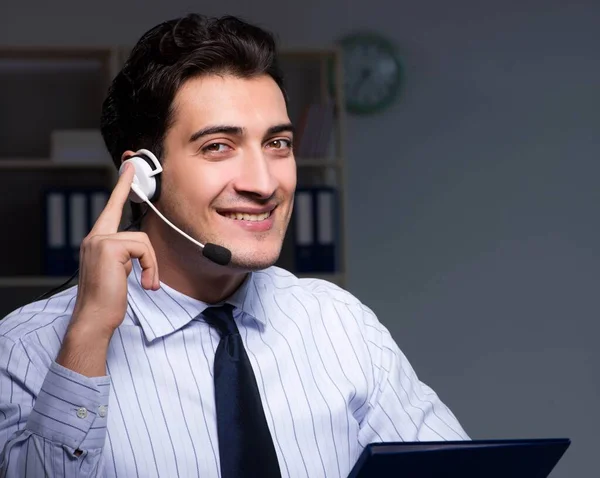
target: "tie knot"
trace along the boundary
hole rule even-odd
[[[219,332],[221,337],[223,337],[235,334],[239,334],[239,331],[233,317],[233,306],[229,304],[225,304],[220,306],[206,308],[202,314],[208,324],[216,328]]]

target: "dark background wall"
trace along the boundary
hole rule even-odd
[[[128,44],[157,22],[190,11],[238,15],[274,30],[286,46],[317,46],[334,42],[340,35],[361,29],[374,29],[394,40],[402,55],[406,72],[404,91],[392,109],[373,117],[350,117],[347,123],[349,288],[380,315],[423,380],[432,386],[456,413],[473,438],[569,436],[574,444],[552,475],[556,478],[588,477],[597,475],[600,381],[598,308],[600,223],[597,212],[600,201],[600,137],[598,133],[600,102],[600,3],[592,1],[479,1],[363,2],[310,0],[294,3],[272,1],[200,3],[181,0],[142,2],[108,0],[92,5],[71,1],[47,3],[37,0],[0,6],[0,44]]]

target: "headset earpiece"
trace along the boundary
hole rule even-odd
[[[162,171],[162,167],[154,154],[148,150],[144,149],[140,149],[134,155],[123,162],[118,173],[121,174],[125,163],[130,163],[134,165],[135,169],[135,176],[133,181],[142,192],[147,196],[148,200],[156,201],[159,197],[161,187],[160,174]],[[139,196],[132,190],[129,196],[130,200],[137,203],[141,203],[145,200]]]

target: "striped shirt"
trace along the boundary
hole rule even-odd
[[[210,328],[201,315],[207,304],[186,296],[165,285],[155,292],[141,288],[139,264],[136,260],[128,281],[128,305],[125,318],[110,342],[106,364],[107,376],[88,378],[56,364],[55,360],[72,313],[78,288],[73,287],[46,300],[31,303],[9,314],[0,324],[0,476],[17,477],[218,477],[220,473],[213,382],[213,357],[219,341],[218,331]],[[346,477],[366,445],[371,442],[460,440],[469,439],[461,425],[432,389],[420,382],[408,361],[374,313],[348,292],[324,280],[300,279],[277,266],[253,273],[227,302],[235,306],[234,316],[253,367],[283,477]]]

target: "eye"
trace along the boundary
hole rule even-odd
[[[292,141],[290,139],[284,138],[280,138],[278,139],[272,140],[272,141],[268,143],[268,146],[274,149],[280,150],[287,149],[291,149],[292,145]]]
[[[204,152],[213,153],[219,153],[224,152],[228,150],[229,146],[223,143],[212,143],[202,148],[203,153]]]

